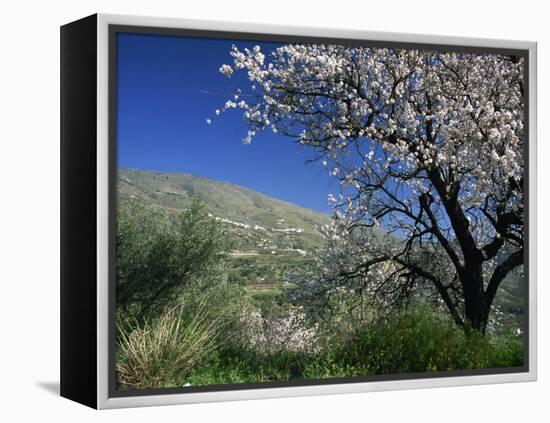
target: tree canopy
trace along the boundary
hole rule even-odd
[[[230,79],[235,72],[245,72],[251,86],[239,88],[216,114],[233,109],[240,109],[249,129],[243,141],[247,145],[261,131],[268,130],[285,135],[310,148],[312,161],[319,161],[340,184],[341,192],[328,196],[334,208],[334,221],[325,230],[327,243],[319,277],[306,283],[311,293],[327,295],[344,286],[389,304],[401,301],[422,287],[430,286],[458,324],[467,325],[484,332],[495,295],[503,279],[523,263],[524,191],[524,90],[522,58],[491,53],[467,53],[325,45],[287,44],[264,54],[259,46],[241,50],[234,46],[231,51],[232,63],[222,65],[219,70]],[[372,242],[372,227],[378,227],[392,234],[395,242]]]
[[[166,221],[151,210],[140,204],[130,204],[120,208],[117,223],[117,287],[116,292],[117,310],[123,311],[132,310],[132,314],[140,319],[151,313],[159,312],[165,306],[172,303],[181,295],[184,288],[190,292],[192,286],[199,285],[202,279],[207,279],[210,286],[224,282],[224,272],[217,271],[223,264],[223,259],[228,251],[229,246],[223,235],[221,226],[208,216],[200,202],[194,201],[188,209],[174,216],[172,222]]]

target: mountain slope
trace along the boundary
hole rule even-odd
[[[318,230],[320,226],[330,222],[330,217],[326,214],[299,207],[290,203],[272,198],[237,185],[183,173],[165,173],[132,169],[118,169],[118,195],[119,207],[131,199],[152,207],[156,207],[168,214],[187,208],[194,198],[201,200],[210,214],[223,225],[226,234],[233,244],[233,251],[230,266],[233,275],[255,289],[280,288],[289,274],[312,263],[314,249],[322,245],[323,240]],[[506,278],[494,302],[505,315],[505,325],[517,327],[522,319],[523,305],[522,278],[518,271]],[[379,230],[372,230],[374,238],[392,243],[392,237]]]
[[[328,215],[278,200],[239,186],[206,178],[183,173],[165,173],[132,169],[118,169],[118,202],[123,202],[131,197],[170,212],[187,208],[193,199],[199,199],[205,206],[208,212],[223,224],[236,241],[235,250],[242,252],[288,249],[305,251],[319,246],[322,241],[318,228],[322,225],[329,223],[330,219]]]

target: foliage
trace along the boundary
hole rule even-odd
[[[224,323],[222,319],[212,319],[207,310],[208,303],[204,301],[189,314],[189,306],[184,299],[177,306],[166,309],[160,316],[147,320],[142,324],[126,321],[119,323],[117,341],[117,379],[119,387],[123,389],[144,389],[170,386],[179,378],[189,373],[192,368],[211,352],[223,341],[221,334]]]
[[[210,355],[208,359],[179,381],[180,386],[187,383],[193,385],[226,384],[275,381],[280,380],[314,379],[440,371],[444,371],[521,366],[523,362],[523,340],[519,337],[483,337],[476,330],[467,334],[443,315],[434,313],[425,308],[396,313],[391,320],[376,318],[350,331],[345,331],[340,327],[325,335],[317,350],[306,353],[289,349],[276,352],[261,351],[234,345],[224,346]]]
[[[172,225],[158,218],[158,213],[153,209],[145,208],[136,203],[129,204],[128,209],[120,210],[117,223],[117,285],[116,290],[117,310],[124,313],[129,313],[139,319],[143,319],[149,314],[158,312],[182,294],[182,289],[194,282],[195,286],[201,281],[207,286],[218,279],[222,279],[224,274],[223,259],[229,248],[224,238],[221,227],[209,217],[200,203],[195,201],[189,208],[176,216]]]
[[[475,331],[466,332],[460,329],[443,315],[422,309],[399,313],[390,319],[384,317],[375,319],[362,328],[357,329],[346,345],[346,361],[363,363],[367,374],[392,374],[502,367],[502,365],[511,366],[522,366],[523,354],[521,341],[504,338],[487,338]]]
[[[236,70],[246,72],[252,86],[245,92],[240,89],[216,114],[232,109],[241,109],[249,130],[243,141],[247,145],[260,131],[269,130],[287,136],[310,148],[313,155],[341,185],[341,195],[329,197],[334,207],[334,219],[327,233],[329,257],[342,266],[333,266],[322,276],[346,288],[350,280],[375,296],[395,292],[398,300],[430,284],[457,323],[471,326],[484,333],[492,304],[502,280],[523,262],[523,138],[524,112],[523,59],[515,56],[321,45],[288,44],[278,48],[266,57],[259,46],[250,49],[231,48],[233,64],[220,66],[220,72],[230,78]],[[398,245],[374,246],[364,228],[381,227],[402,241]],[[437,267],[421,266],[427,263],[440,263]]]
[[[306,293],[299,284],[290,283],[285,294],[279,289],[252,290],[229,277],[227,262],[227,247],[218,223],[207,216],[199,205],[184,212],[182,216],[166,215],[163,211],[138,204],[128,204],[121,210],[124,239],[119,243],[137,256],[124,263],[134,276],[140,268],[149,275],[166,275],[174,271],[170,260],[153,260],[156,246],[169,254],[174,243],[165,242],[193,234],[201,240],[180,242],[180,247],[217,243],[219,247],[203,267],[188,278],[146,314],[138,301],[129,303],[117,310],[118,320],[116,371],[118,386],[123,389],[138,389],[193,385],[261,382],[282,380],[315,379],[393,373],[403,373],[518,366],[523,363],[523,347],[521,337],[481,336],[475,332],[466,333],[460,330],[440,312],[433,312],[424,295],[419,302],[427,305],[424,309],[400,308],[395,314],[376,313],[372,303],[361,307],[361,316],[355,313],[321,315],[310,310],[320,308],[319,303],[305,301],[311,309],[295,306],[291,293]],[[331,305],[341,311],[348,310],[354,296],[351,284],[347,290],[340,287],[329,298]],[[156,266],[149,270],[146,265]]]

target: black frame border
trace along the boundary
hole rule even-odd
[[[60,228],[60,395],[93,408],[97,407],[97,243],[97,31],[98,15],[92,15],[60,27]]]
[[[108,24],[108,108],[109,194],[109,236],[108,345],[109,356],[108,361],[108,398],[114,398],[174,394],[250,390],[259,389],[357,383],[419,379],[425,379],[523,373],[528,373],[530,368],[529,359],[529,273],[529,184],[530,106],[530,76],[529,49],[463,46],[447,44],[388,41],[329,37],[303,36],[284,34],[239,32],[135,25]],[[524,151],[524,277],[523,289],[524,303],[523,328],[524,352],[523,366],[515,367],[429,372],[401,374],[361,376],[335,378],[261,382],[152,389],[128,390],[116,389],[116,335],[115,331],[116,265],[115,237],[116,231],[116,179],[117,175],[116,138],[117,134],[116,119],[117,104],[116,99],[116,50],[118,33],[126,33],[168,36],[232,39],[242,41],[339,44],[345,46],[355,46],[359,45],[371,47],[405,49],[415,49],[518,56],[524,58],[524,81],[525,85],[524,112],[524,126],[525,130]]]

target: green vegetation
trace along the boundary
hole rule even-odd
[[[287,236],[281,232],[247,230],[233,226],[235,236],[244,236],[250,233],[251,239],[257,239],[252,235],[262,235],[269,241],[282,241],[287,238],[288,248],[316,247],[322,243],[322,239],[315,227],[329,223],[329,216],[309,209],[301,208],[287,202],[275,199],[236,185],[182,173],[164,173],[130,169],[118,169],[118,190],[119,198],[123,203],[131,197],[145,204],[165,211],[172,212],[188,208],[195,198],[200,200],[208,212],[214,216],[253,225],[258,225],[266,229],[302,228],[304,232],[299,237]],[[250,244],[255,250],[258,245]],[[232,225],[224,225],[227,230]],[[300,243],[293,246],[293,242]]]
[[[326,217],[260,195],[255,204],[251,198],[227,209],[242,213],[238,222],[268,227],[269,220],[254,221],[250,216],[263,220],[261,207],[276,209],[273,204],[286,204],[277,210],[285,216],[272,219],[278,229],[304,227],[304,232],[255,230],[216,219],[221,209],[211,199],[228,188],[217,192],[215,183],[183,175],[166,175],[124,170],[121,175],[128,180],[119,187],[117,230],[117,386],[122,389],[138,389],[183,386],[292,380],[521,366],[523,361],[523,336],[513,334],[512,329],[519,327],[522,319],[521,292],[517,279],[509,279],[498,299],[502,316],[489,337],[463,330],[453,323],[447,314],[429,307],[421,301],[388,315],[372,308],[367,314],[335,313],[321,319],[293,301],[291,275],[314,264],[314,250],[320,246],[313,228],[323,223]],[[180,194],[171,194],[172,206],[167,206],[155,187],[161,181],[167,181],[174,190],[178,187]],[[188,190],[188,178],[200,180]],[[202,200],[191,200],[191,193]],[[212,198],[204,193],[213,190]]]
[[[364,362],[368,374],[385,374],[484,368],[494,368],[510,366],[521,366],[523,361],[523,352],[521,339],[516,337],[484,337],[476,331],[466,332],[455,324],[445,315],[421,308],[402,312],[390,318],[385,317],[372,320],[363,328],[357,329],[346,346],[345,353],[349,362]]]
[[[186,286],[200,282],[205,285],[212,286],[224,275],[223,258],[229,248],[218,225],[214,225],[204,212],[201,203],[193,202],[189,209],[177,215],[170,226],[158,218],[158,214],[148,209],[140,209],[139,204],[131,204],[119,214],[117,244],[117,309],[123,313],[129,312],[141,319],[151,312],[157,312],[183,294]]]
[[[312,354],[287,351],[269,354],[234,348],[221,348],[179,381],[180,386],[187,383],[194,385],[258,382],[277,380],[310,379],[404,373],[408,373],[519,366],[523,363],[522,341],[520,337],[507,336],[490,338],[474,333],[468,335],[451,322],[428,310],[419,309],[406,312],[391,320],[375,319],[358,328],[352,333],[333,332],[326,340],[323,347]]]
[[[118,169],[118,207],[121,211],[122,226],[126,224],[125,220],[131,218],[135,221],[136,209],[148,210],[149,219],[164,228],[172,226],[180,213],[189,209],[195,200],[199,200],[207,217],[217,220],[229,247],[227,264],[230,278],[253,291],[280,289],[288,275],[311,264],[313,260],[313,252],[323,243],[318,227],[330,222],[329,216],[268,197],[241,187],[187,174],[170,174],[129,169]],[[127,257],[135,257],[130,240],[123,248],[128,250]]]
[[[174,384],[177,379],[189,373],[198,362],[216,349],[220,342],[220,333],[223,326],[223,319],[210,319],[203,302],[192,314],[188,313],[187,304],[183,301],[178,306],[168,309],[159,316],[146,321],[143,325],[138,324],[134,326],[128,321],[118,325],[119,349],[117,365],[117,371],[119,382],[122,386],[133,389],[146,388],[157,388]]]

